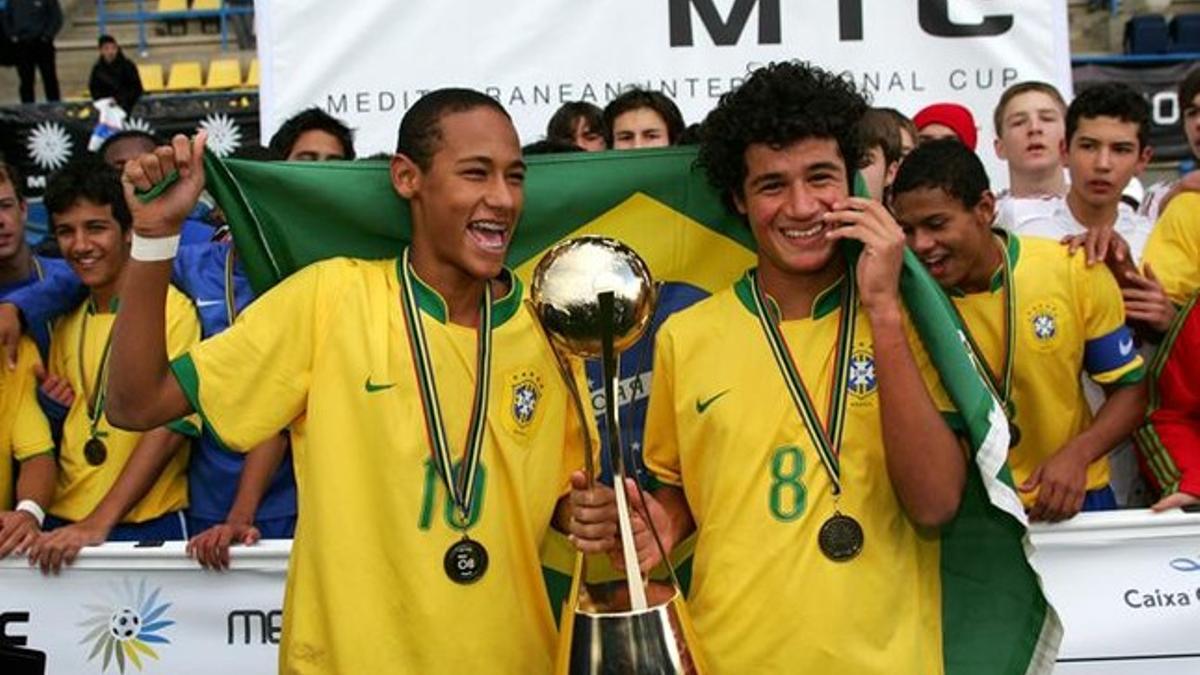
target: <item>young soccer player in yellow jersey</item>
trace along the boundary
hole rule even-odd
[[[171,363],[156,330],[163,324],[162,299],[171,272],[172,238],[203,187],[202,134],[191,142],[183,137],[125,167],[128,192],[148,189],[176,169],[181,177],[155,201],[134,206],[135,256],[118,320],[109,412],[122,425],[144,429],[195,409],[226,446],[243,450],[291,424],[300,512],[287,583],[279,670],[290,673],[545,673],[551,670],[557,635],[540,568],[539,546],[573,469],[582,465],[582,441],[568,393],[558,376],[553,354],[522,301],[523,284],[502,264],[523,204],[524,165],[512,120],[497,102],[474,90],[450,89],[433,91],[408,109],[401,124],[391,181],[412,210],[412,244],[391,260],[335,259],[312,264],[254,301],[231,328]]]
[[[1174,304],[1182,307],[1200,288],[1200,192],[1184,191],[1174,198],[1160,216],[1146,244],[1142,262],[1158,277],[1164,291]]]
[[[75,395],[67,413],[58,458],[58,483],[53,502],[48,509],[47,531],[30,550],[30,559],[50,571],[72,561],[82,547],[109,541],[186,540],[182,509],[187,506],[185,474],[187,452],[177,453],[156,477],[146,497],[132,503],[122,499],[124,471],[145,453],[142,446],[178,447],[197,433],[197,422],[181,421],[140,434],[115,429],[103,413],[105,385],[112,371],[109,350],[114,315],[128,262],[131,221],[117,172],[98,161],[86,158],[72,162],[50,178],[44,197],[55,237],[70,266],[89,289],[90,295],[75,311],[59,320],[54,327],[48,371],[68,381]],[[192,305],[174,290],[163,301],[169,315],[165,336],[172,352],[179,353],[199,339],[199,328]]]
[[[22,555],[41,530],[45,514],[54,494],[55,472],[54,447],[49,425],[37,402],[34,370],[40,362],[36,345],[29,337],[19,341],[15,370],[0,366],[0,559],[12,553]],[[17,467],[18,475],[12,476],[13,467]]]
[[[1087,266],[1082,254],[1073,255],[1056,241],[991,231],[995,204],[983,165],[973,153],[954,143],[929,143],[909,154],[896,179],[893,206],[911,247],[952,300],[962,318],[968,337],[999,399],[1008,405],[1013,441],[1009,464],[1032,520],[1063,520],[1082,510],[1116,509],[1117,503],[1109,482],[1108,453],[1130,435],[1143,416],[1146,402],[1142,359],[1126,324],[1121,292],[1109,270],[1103,265]],[[1093,417],[1079,376],[1084,372],[1105,388],[1107,399]]]
[[[826,71],[798,63],[780,63],[758,69],[707,116],[699,158],[714,185],[747,222],[758,245],[758,265],[733,286],[669,318],[658,335],[646,432],[645,463],[660,483],[647,505],[667,548],[696,531],[693,573],[688,602],[703,657],[715,673],[942,673],[938,527],[956,515],[965,481],[965,452],[935,404],[936,375],[908,329],[897,286],[904,248],[902,231],[881,204],[848,196],[859,152],[854,126],[868,106],[852,85]],[[597,552],[613,549],[612,493],[605,489],[584,490],[581,481],[572,493],[574,538],[581,550]],[[638,560],[645,566],[657,562],[651,546],[642,546]],[[844,249],[857,241],[864,249],[853,264]]]

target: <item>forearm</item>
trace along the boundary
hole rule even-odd
[[[696,526],[684,493],[682,489],[672,486],[661,486],[653,492],[653,496],[661,505],[667,516],[665,527],[658,533],[669,554],[674,545],[690,536]]]
[[[121,292],[121,306],[116,318],[112,334],[111,367],[106,412],[110,421],[118,427],[137,430],[153,429],[192,412],[170,370],[166,341],[165,314],[168,285],[172,270],[172,261],[149,262],[129,260]]]
[[[253,524],[258,507],[286,453],[286,438],[280,434],[252,449],[246,456],[234,501],[226,519],[227,523]]]
[[[120,522],[129,511],[147,494],[175,453],[187,441],[186,437],[164,427],[160,427],[144,433],[114,484],[87,519],[110,529]]]
[[[1089,464],[1104,457],[1122,442],[1128,439],[1144,418],[1148,401],[1147,396],[1147,386],[1144,380],[1137,384],[1111,388],[1106,391],[1107,398],[1096,414],[1091,425],[1077,436],[1072,445]]]
[[[875,343],[875,368],[887,469],[896,494],[910,517],[920,525],[930,527],[947,523],[957,512],[965,482],[966,458],[961,446],[933,402],[906,339],[900,308],[872,312],[870,317]]]
[[[43,510],[47,510],[53,501],[55,490],[57,467],[53,454],[44,454],[24,461],[20,465],[20,471],[16,489],[17,501],[31,500],[38,504]]]

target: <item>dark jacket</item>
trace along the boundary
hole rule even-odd
[[[23,42],[34,41],[51,42],[63,26],[63,16],[58,0],[8,0],[4,13],[4,28],[10,39]]]
[[[93,101],[112,96],[126,113],[131,113],[134,105],[144,92],[136,65],[124,56],[123,52],[118,51],[116,58],[110,63],[105,62],[103,57],[98,58],[91,72],[89,80],[89,90]]]

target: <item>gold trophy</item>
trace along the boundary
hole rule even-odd
[[[606,410],[603,433],[613,475],[625,579],[590,583],[585,556],[577,551],[571,591],[563,616],[556,672],[573,675],[641,673],[674,674],[702,672],[698,656],[690,646],[695,643],[677,578],[652,523],[648,523],[670,577],[668,582],[648,581],[640,571],[630,523],[629,504],[623,487],[627,469],[620,434],[617,394],[620,352],[634,344],[645,332],[654,311],[656,289],[646,264],[630,247],[612,238],[585,236],[559,243],[545,254],[534,271],[531,292],[532,307],[552,345],[584,429],[590,426],[567,355],[601,359]],[[585,470],[590,485],[596,478],[590,436],[586,439]]]

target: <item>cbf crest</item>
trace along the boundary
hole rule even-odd
[[[846,386],[851,399],[851,403],[862,402],[875,393],[877,385],[873,352],[871,345],[866,343],[860,343],[856,344],[851,354]]]
[[[1056,304],[1051,302],[1041,302],[1033,304],[1027,311],[1025,318],[1025,329],[1027,334],[1031,339],[1027,341],[1036,349],[1043,351],[1051,350],[1058,344],[1061,331],[1060,323],[1062,314]]]
[[[506,426],[516,432],[529,432],[540,418],[540,412],[545,391],[544,381],[540,374],[530,369],[512,372],[507,378],[507,414],[505,418]]]

